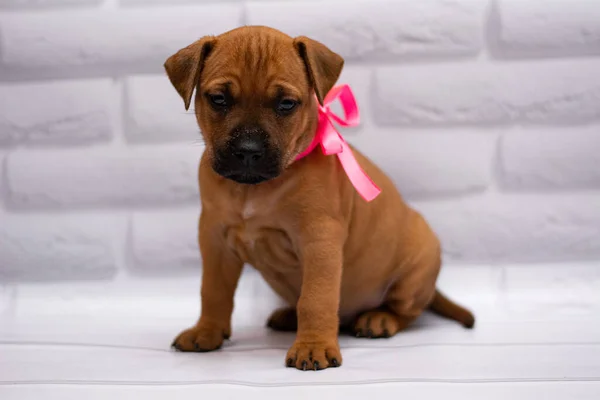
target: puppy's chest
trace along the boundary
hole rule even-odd
[[[278,218],[273,210],[270,214],[267,210],[257,209],[258,205],[250,204],[243,208],[241,215],[226,227],[225,233],[228,246],[234,252],[245,262],[250,264],[262,272],[276,271],[280,272],[297,269],[299,262],[290,237],[277,222]]]

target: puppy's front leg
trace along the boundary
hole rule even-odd
[[[200,218],[199,241],[203,264],[201,295],[201,316],[195,326],[180,333],[173,343],[173,347],[181,351],[204,352],[215,350],[221,347],[223,340],[228,338],[231,334],[231,320],[234,304],[234,296],[244,263],[236,257],[226,246],[225,239],[218,231],[217,224],[213,222],[209,215],[203,211]]]
[[[299,236],[299,249],[303,270],[303,279],[300,297],[297,306],[298,329],[295,342],[288,352],[286,358],[286,366],[305,370],[309,369],[318,370],[330,367],[337,367],[341,365],[342,361],[338,340],[339,319],[338,315],[342,267],[342,253],[344,238],[343,230],[339,222],[327,219],[322,220],[314,219],[308,226],[304,226]]]

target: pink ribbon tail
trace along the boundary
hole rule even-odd
[[[369,203],[380,194],[381,190],[362,169],[348,144],[335,128],[332,121],[334,121],[342,126],[354,126],[358,125],[360,120],[358,109],[354,95],[348,85],[341,85],[332,89],[328,94],[324,100],[324,105],[319,107],[319,121],[317,131],[313,141],[306,150],[297,157],[297,159],[303,158],[311,152],[316,146],[320,144],[324,155],[331,155],[336,154],[347,176],[359,194]],[[329,105],[338,98],[340,101],[345,115],[345,119],[340,117],[331,111]]]

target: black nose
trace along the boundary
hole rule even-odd
[[[265,155],[265,148],[264,141],[259,138],[248,136],[241,136],[233,142],[231,148],[234,156],[246,167],[251,167],[256,166]]]

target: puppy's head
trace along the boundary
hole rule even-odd
[[[344,62],[342,58],[320,43],[305,37],[292,38],[274,29],[263,27],[242,27],[217,36],[204,37],[169,57],[165,63],[167,75],[188,109],[195,89],[195,112],[206,146],[206,151],[214,170],[219,174],[238,183],[255,184],[277,177],[312,140],[317,124],[317,101],[321,103],[340,75]]]

